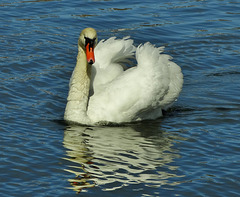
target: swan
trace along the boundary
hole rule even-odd
[[[78,52],[76,64],[69,83],[69,91],[64,116],[64,121],[87,125],[93,125],[113,123],[124,123],[144,120],[149,119],[155,119],[162,116],[162,110],[168,109],[178,97],[182,89],[183,83],[183,75],[181,69],[178,65],[171,61],[172,57],[162,53],[165,47],[156,47],[148,42],[137,47],[133,46],[133,40],[128,37],[121,39],[117,39],[116,37],[112,37],[106,40],[101,40],[98,44],[98,39],[96,30],[92,28],[85,28],[80,34],[78,42]],[[136,66],[130,66],[135,55]]]

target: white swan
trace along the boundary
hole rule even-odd
[[[157,48],[148,43],[134,47],[133,40],[126,38],[120,40],[113,37],[106,40],[101,40],[97,46],[97,34],[95,29],[91,28],[86,28],[81,33],[78,42],[78,50],[77,63],[70,79],[68,100],[65,111],[64,118],[66,121],[78,123],[86,125],[95,125],[105,123],[120,123],[137,121],[147,119],[155,119],[162,116],[162,109],[166,109],[170,107],[177,98],[182,89],[183,81],[183,75],[179,66],[170,60],[173,59],[168,55],[162,54],[164,47]],[[133,67],[124,66],[123,63],[130,63],[129,59],[133,58],[134,54],[136,55],[137,66]]]

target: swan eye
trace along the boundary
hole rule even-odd
[[[85,46],[86,48],[87,44],[91,45],[89,46],[93,48],[94,47],[96,38],[92,39],[88,38],[89,37],[84,37],[85,39]]]

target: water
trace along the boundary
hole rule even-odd
[[[0,86],[0,171],[1,175],[0,188],[0,196],[132,196],[240,196],[239,154],[240,150],[239,134],[240,104],[240,69],[239,65],[240,53],[240,31],[239,18],[240,2],[236,0],[214,0],[210,1],[188,0],[160,1],[152,0],[145,3],[138,1],[123,1],[34,0],[26,1],[0,0]],[[184,74],[184,88],[176,104],[161,119],[116,127],[85,127],[65,125],[62,121],[68,90],[68,82],[76,60],[77,49],[76,44],[80,31],[88,25],[98,30],[100,39],[116,36],[120,38],[130,35],[134,39],[136,44],[149,41],[157,46],[166,46],[166,53],[172,55],[176,63],[180,65]]]

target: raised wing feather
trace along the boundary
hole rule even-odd
[[[93,87],[95,88],[94,93],[90,98],[88,108],[88,116],[95,122],[101,121],[118,122],[129,122],[135,120],[150,119],[155,118],[161,115],[161,108],[163,108],[175,101],[182,88],[182,79],[181,70],[177,65],[170,61],[171,57],[167,55],[159,54],[163,51],[164,47],[157,48],[149,43],[139,46],[136,50],[136,58],[138,65],[135,67],[130,68],[125,71],[121,68],[120,60],[123,62],[127,62],[132,56],[135,48],[132,44],[132,40],[125,39],[121,40],[116,40],[114,37],[104,42],[99,42],[101,51],[97,56],[105,54],[107,57],[102,57],[95,66],[96,70]],[[106,47],[110,46],[110,44],[113,44],[112,48],[109,48],[112,54],[112,58],[110,59]],[[107,79],[100,79],[105,75]],[[101,52],[103,48],[105,51]]]

